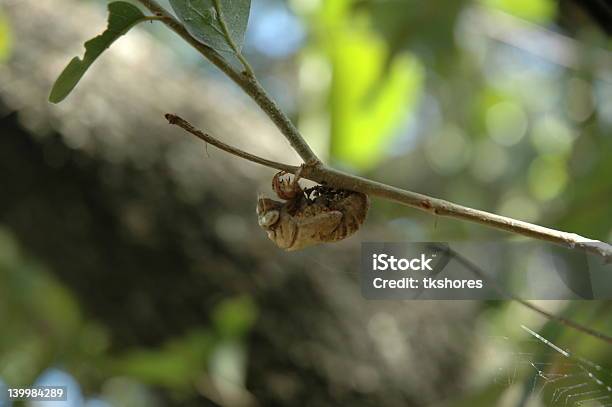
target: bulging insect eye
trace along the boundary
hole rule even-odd
[[[270,210],[264,214],[260,214],[258,218],[258,222],[261,227],[269,227],[273,225],[278,221],[280,215],[278,210]]]

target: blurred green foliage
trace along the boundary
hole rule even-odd
[[[78,305],[68,291],[50,275],[44,267],[24,254],[8,230],[0,229],[0,320],[4,326],[0,338],[0,376],[7,382],[14,385],[25,385],[32,382],[47,365],[60,360],[64,363],[76,362],[81,363],[95,357],[106,348],[107,342],[104,332],[99,326],[83,321]]]
[[[323,56],[328,64],[331,76],[327,95],[329,110],[322,114],[329,114],[330,126],[329,150],[333,158],[346,165],[364,169],[371,168],[380,162],[389,146],[391,137],[402,122],[408,108],[414,107],[423,83],[423,70],[417,59],[405,54],[399,54],[374,30],[368,10],[357,10],[354,1],[327,1],[320,3],[319,7],[308,14],[312,32],[309,48],[311,52]]]
[[[391,137],[405,116],[406,106],[414,106],[423,81],[422,69],[416,60],[405,55],[394,58],[387,73],[385,66],[389,51],[381,40],[374,37],[370,31],[351,28],[334,35],[334,39],[326,36],[327,51],[332,67],[332,81],[329,94],[331,122],[331,133],[330,152],[333,157],[343,163],[363,169],[372,168],[383,159]]]
[[[536,23],[545,24],[549,23],[555,16],[557,9],[557,3],[552,0],[481,0],[482,4],[491,7],[496,8],[516,16]]]

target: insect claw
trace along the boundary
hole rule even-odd
[[[291,200],[300,195],[303,191],[298,182],[298,178],[296,175],[292,174],[294,178],[293,179],[289,178],[288,179],[282,178],[286,175],[291,174],[284,171],[281,171],[274,176],[272,182],[272,189],[275,191],[279,198],[286,200]]]

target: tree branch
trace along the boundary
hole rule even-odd
[[[287,139],[292,147],[306,163],[319,163],[320,161],[293,124],[266,92],[254,76],[237,71],[216,51],[192,37],[183,25],[155,0],[137,0],[153,13],[162,18],[162,22],[175,32],[223,72],[248,94],[270,118]]]
[[[451,202],[410,191],[405,190],[336,170],[320,164],[312,165],[307,164],[303,166],[300,176],[322,184],[330,185],[334,187],[356,191],[386,199],[408,206],[423,210],[436,215],[466,220],[521,235],[562,245],[566,247],[581,249],[603,257],[608,260],[612,259],[612,246],[606,243],[589,239],[573,233],[564,232],[456,204]],[[298,167],[271,161],[248,153],[228,145],[194,128],[190,123],[176,115],[167,114],[166,117],[170,123],[179,126],[203,140],[229,153],[259,164],[288,172],[295,173]]]

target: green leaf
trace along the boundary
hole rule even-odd
[[[244,37],[248,21],[250,9],[250,0],[170,0],[172,7],[191,35],[199,41],[216,50],[234,52],[232,41],[239,52],[244,42]]]
[[[136,24],[146,20],[147,18],[138,8],[131,4],[119,1],[110,3],[108,6],[109,13],[107,29],[100,35],[88,41],[84,44],[86,51],[82,60],[77,57],[73,58],[67,66],[62,72],[54,84],[49,97],[49,101],[53,103],[58,103],[64,99],[74,88],[87,70],[103,51],[107,49],[114,42]]]

